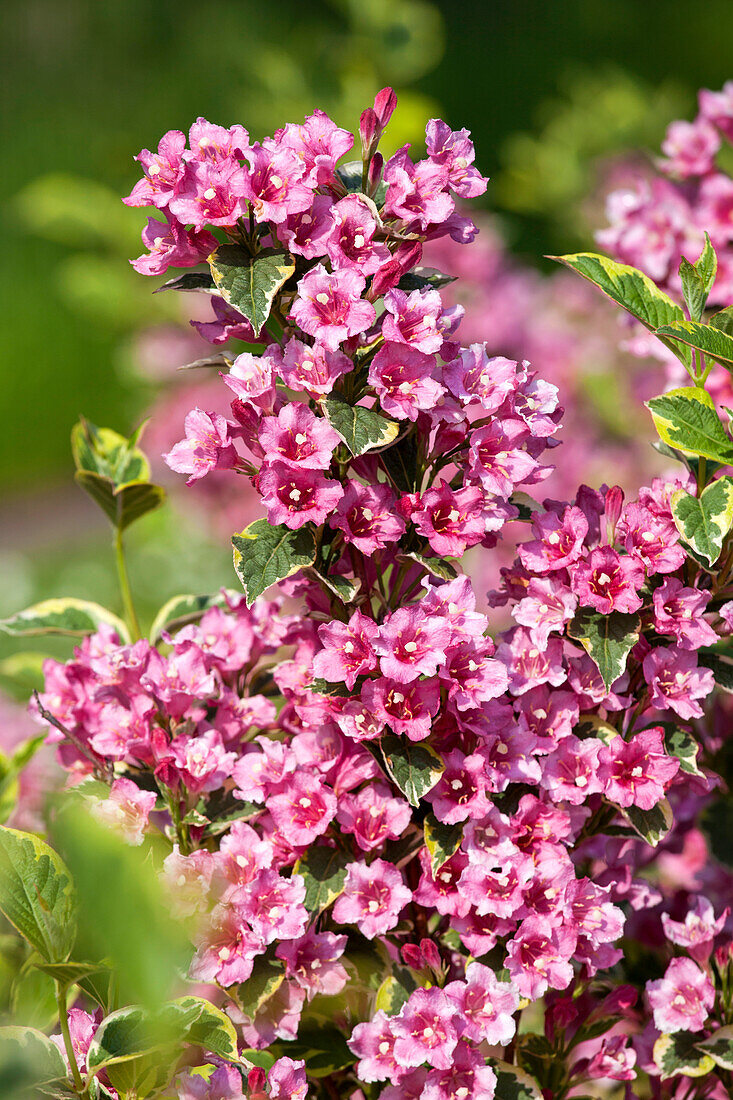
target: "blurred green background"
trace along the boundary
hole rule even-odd
[[[78,414],[127,432],[151,400],[151,387],[134,368],[134,335],[144,326],[181,318],[181,303],[151,294],[152,282],[134,274],[126,261],[137,254],[144,214],[119,203],[139,175],[131,157],[170,128],[186,129],[198,114],[227,125],[240,120],[258,137],[321,106],[350,129],[378,89],[390,82],[400,93],[400,108],[388,133],[392,148],[408,140],[419,146],[426,119],[435,113],[474,132],[480,169],[493,178],[483,203],[502,216],[510,245],[528,262],[540,264],[544,252],[591,243],[588,199],[603,163],[631,148],[656,149],[668,120],[692,113],[697,87],[719,88],[733,73],[733,3],[713,0],[694,7],[684,0],[563,0],[552,5],[538,0],[284,0],[266,5],[249,0],[112,0],[103,4],[70,0],[3,0],[0,55],[3,77],[4,200],[2,207],[3,364],[0,403],[0,615],[46,595],[75,594],[115,604],[114,579],[106,557],[105,523],[72,484],[68,433]],[[146,609],[178,590],[206,590],[230,579],[230,552],[170,510],[143,521],[132,537],[132,580]]]

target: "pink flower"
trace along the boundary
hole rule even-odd
[[[225,751],[220,733],[212,728],[194,737],[180,735],[170,743],[170,755],[171,763],[180,782],[192,793],[201,793],[217,789],[231,773],[236,757],[235,753]]]
[[[242,158],[249,147],[249,135],[246,129],[238,124],[228,129],[219,125],[210,123],[200,116],[191,126],[189,132],[190,153],[184,154],[184,159],[191,160],[220,162],[235,158]]]
[[[487,781],[484,773],[485,763],[484,759],[479,753],[467,755],[456,749],[445,754],[443,758],[445,770],[439,782],[425,798],[432,803],[433,811],[438,820],[448,824],[452,824],[472,818],[482,818],[489,812],[490,804],[486,797]]]
[[[160,140],[157,153],[152,153],[145,148],[134,158],[143,166],[144,178],[136,183],[130,195],[122,200],[128,205],[137,207],[150,205],[165,209],[177,192],[184,170],[183,154],[186,144],[185,135],[179,131],[168,131]]]
[[[400,420],[416,420],[419,412],[434,407],[444,392],[443,386],[432,377],[435,365],[434,358],[425,354],[406,344],[387,341],[374,357],[369,368],[369,382],[375,389],[384,412]]]
[[[155,276],[163,274],[170,266],[185,267],[196,265],[218,247],[218,240],[209,232],[189,232],[176,221],[165,223],[151,216],[142,232],[142,243],[149,249],[149,253],[130,261],[134,269],[141,274]]]
[[[705,89],[700,90],[698,97],[700,113],[722,131],[729,141],[733,139],[733,81],[727,81],[720,92],[715,92]]]
[[[721,143],[718,131],[704,118],[698,118],[695,122],[675,121],[669,125],[665,139],[662,145],[662,151],[668,159],[662,165],[665,171],[683,178],[704,175],[713,167],[714,160]]]
[[[521,372],[517,362],[501,356],[492,358],[488,356],[485,344],[474,343],[468,348],[462,348],[457,358],[448,363],[443,369],[443,378],[450,391],[465,405],[477,402],[488,412],[496,412],[514,390]]]
[[[371,851],[382,846],[387,839],[398,839],[410,824],[412,812],[408,803],[403,799],[392,797],[389,789],[386,785],[379,783],[361,789],[357,794],[349,793],[342,796],[339,800],[337,819],[343,831],[353,835],[358,847],[363,851]]]
[[[140,790],[136,784],[127,778],[120,778],[113,781],[108,798],[92,804],[92,813],[95,818],[119,831],[127,843],[137,846],[142,844],[150,812],[154,809],[157,798],[156,792]]]
[[[396,510],[396,497],[390,488],[383,484],[365,486],[355,480],[350,479],[333,515],[329,519],[330,526],[343,532],[346,541],[353,544],[362,554],[370,555],[398,540],[405,531],[405,522]]]
[[[608,745],[601,748],[599,756],[599,777],[603,785],[605,796],[612,802],[623,807],[634,805],[646,810],[650,809],[663,798],[666,790],[679,769],[679,760],[667,755],[664,748],[663,731],[659,726],[639,733],[626,742],[621,736],[614,737]]]
[[[187,414],[184,423],[187,438],[175,444],[171,451],[163,456],[170,468],[177,472],[190,474],[187,483],[192,484],[216,469],[231,469],[236,465],[239,459],[230,435],[230,425],[224,417],[215,412],[207,413],[196,407]]]
[[[330,682],[345,682],[349,690],[353,689],[358,676],[376,668],[377,658],[373,648],[373,643],[377,633],[377,627],[372,619],[358,610],[353,613],[347,624],[335,621],[320,626],[318,632],[319,638],[324,648],[316,653],[313,658],[313,670],[315,675]]]
[[[635,1067],[637,1059],[637,1055],[627,1035],[612,1035],[603,1037],[601,1047],[593,1056],[584,1072],[590,1080],[595,1081],[605,1078],[622,1081],[633,1081],[636,1077]]]
[[[374,208],[362,196],[349,195],[332,205],[330,212],[332,227],[326,241],[326,247],[333,269],[350,268],[358,270],[365,276],[374,274],[382,264],[391,259],[391,254],[386,245],[375,242],[374,237],[379,227],[373,212]]]
[[[246,403],[256,399],[268,397],[270,393],[274,394],[274,384],[273,371],[276,366],[276,360],[268,351],[261,355],[254,355],[248,352],[244,352],[236,357],[228,373],[221,377],[224,382],[240,400]]]
[[[361,700],[376,719],[387,725],[397,734],[406,734],[411,741],[419,741],[429,736],[433,717],[437,712],[440,701],[439,686],[435,680],[417,681],[408,684],[381,678],[376,680],[367,680],[362,688]]]
[[[516,696],[546,683],[556,687],[563,683],[567,676],[563,661],[563,645],[560,639],[550,639],[544,649],[540,650],[524,627],[517,627],[508,633],[509,641],[502,641],[496,651],[497,659],[505,664],[509,673],[509,688]]]
[[[428,489],[424,493],[402,498],[401,505],[403,511],[409,510],[409,517],[420,534],[427,538],[432,550],[439,556],[461,556],[469,546],[477,545],[486,536],[487,522],[483,507],[485,499],[483,491],[476,486],[469,486],[453,491],[445,480],[441,480],[439,487]]]
[[[472,198],[482,194],[486,191],[488,180],[480,174],[473,164],[475,157],[475,149],[468,130],[452,131],[446,123],[437,119],[431,119],[426,126],[426,146],[429,157],[432,162],[442,167],[445,172],[448,185],[454,192],[464,198]]]
[[[489,425],[473,431],[470,437],[469,460],[469,473],[480,481],[485,491],[503,497],[509,496],[514,487],[532,476],[538,470],[539,464],[526,449],[529,432],[521,419],[497,418]]]
[[[419,607],[398,608],[380,627],[373,645],[380,658],[380,667],[384,676],[390,677],[397,682],[406,684],[416,679],[421,675],[432,676],[446,659],[445,648],[451,637],[450,630],[443,619],[428,614]]]
[[[310,929],[300,939],[281,942],[276,949],[276,955],[286,963],[286,976],[295,980],[305,991],[309,999],[318,994],[334,996],[341,992],[348,980],[348,974],[343,964],[338,961],[344,953],[348,937],[328,932],[318,932]]]
[[[371,1020],[356,1025],[348,1042],[350,1047],[359,1060],[357,1066],[359,1080],[366,1083],[399,1078],[405,1072],[397,1062],[394,1055],[395,1037],[392,1030],[393,1019],[382,1010],[378,1010]]]
[[[668,578],[653,594],[653,599],[656,629],[662,634],[670,634],[674,636],[678,647],[685,650],[696,650],[716,643],[718,639],[716,632],[702,617],[710,600],[711,594],[701,590],[684,587],[681,581],[675,578]]]
[[[286,345],[279,371],[284,382],[291,389],[305,391],[309,396],[317,398],[331,392],[336,381],[343,376],[353,370],[353,363],[341,350],[330,350],[319,343],[309,346],[292,337]]]
[[[466,968],[465,982],[458,981],[452,982],[445,989],[446,994],[457,1005],[463,1025],[463,1036],[477,1043],[485,1041],[492,1045],[504,1046],[511,1040],[515,1032],[515,1024],[513,1017],[519,1002],[518,992],[508,983],[497,980],[494,970],[478,962],[470,962]]]
[[[252,882],[232,889],[230,902],[250,925],[254,933],[264,943],[300,938],[304,933],[310,917],[303,904],[306,890],[302,875],[294,874],[287,880],[274,869],[267,869],[260,872]]]
[[[266,141],[265,145],[256,144],[245,152],[251,170],[245,177],[245,197],[250,201],[257,223],[271,222],[277,225],[285,221],[288,216],[307,210],[313,201],[312,190],[302,182],[303,162],[290,150]]]
[[[221,1065],[208,1078],[191,1074],[185,1074],[177,1079],[176,1086],[178,1100],[243,1100],[243,1087],[241,1073],[233,1066]]]
[[[562,632],[565,623],[572,619],[577,607],[577,598],[569,587],[550,575],[545,577],[533,577],[529,582],[527,589],[527,596],[515,604],[512,613],[517,623],[528,628],[531,641],[541,650],[545,649],[551,632]]]
[[[565,568],[579,559],[582,553],[583,542],[588,532],[588,521],[581,509],[575,506],[567,506],[561,517],[552,510],[534,518],[532,524],[532,529],[536,536],[536,540],[521,544],[518,549],[519,556],[526,569],[541,574]]]
[[[290,252],[308,259],[320,258],[326,255],[328,238],[334,227],[329,213],[334,203],[330,196],[322,195],[315,195],[310,206],[303,211],[289,215],[286,220],[277,226],[278,239],[285,245]]]
[[[644,583],[645,573],[642,565],[630,557],[622,557],[610,546],[601,546],[592,550],[585,559],[576,563],[571,574],[571,585],[581,604],[594,609],[606,615],[613,611],[628,612],[636,611],[643,602],[637,591]]]
[[[440,294],[437,290],[414,290],[409,294],[394,287],[385,294],[384,303],[386,312],[382,325],[382,333],[386,341],[407,344],[426,354],[434,353],[440,351],[444,338],[441,320],[443,313],[443,304]]]
[[[268,799],[267,807],[279,832],[292,846],[303,847],[312,843],[316,838],[324,833],[335,816],[337,804],[336,795],[321,780],[307,771],[300,770],[290,779],[282,792],[273,795]]]
[[[343,489],[338,481],[326,479],[319,470],[312,470],[306,467],[294,467],[278,460],[263,469],[258,478],[263,503],[267,509],[269,522],[274,525],[283,524],[292,529],[298,529],[310,522],[319,525],[324,522],[343,496]]]
[[[508,944],[506,967],[520,995],[535,1000],[543,995],[548,988],[563,989],[572,981],[574,971],[570,962],[578,938],[570,926],[564,925],[553,928],[547,921],[537,917],[529,917],[524,920],[518,933]]]
[[[87,1070],[87,1057],[91,1043],[102,1018],[102,1013],[91,1015],[78,1008],[72,1008],[68,1011],[67,1018],[68,1028],[76,1064],[81,1073],[85,1074]],[[63,1037],[60,1033],[49,1037],[51,1042],[59,1049],[64,1061],[69,1069],[69,1061]]]
[[[229,339],[239,339],[251,343],[258,342],[250,322],[218,296],[213,294],[211,301],[214,317],[214,321],[201,321],[193,318],[190,323],[202,338],[215,345],[225,344]]]
[[[353,137],[350,132],[338,127],[323,110],[316,109],[312,115],[307,116],[303,124],[289,123],[275,135],[278,144],[293,151],[304,167],[304,181],[311,189],[331,183],[336,162],[353,147]]]
[[[246,981],[251,975],[255,959],[262,951],[264,944],[261,936],[253,932],[239,910],[229,905],[219,905],[213,910],[207,928],[199,940],[198,950],[191,966],[191,977],[197,981],[209,982],[216,981],[224,987]]]
[[[656,573],[672,573],[684,563],[686,555],[679,543],[679,534],[673,523],[659,518],[649,509],[636,502],[632,502],[625,508],[617,527],[617,537],[622,539],[627,552],[642,563],[650,576]]]
[[[268,1072],[267,1080],[271,1100],[305,1100],[308,1090],[305,1067],[305,1062],[301,1060],[294,1060],[288,1057],[279,1057]]]
[[[682,1031],[698,1032],[702,1029],[715,1002],[715,991],[708,977],[695,962],[687,958],[673,958],[669,964],[663,978],[646,983],[646,993],[653,1013],[655,1026],[662,1032],[667,1034]]]
[[[372,939],[394,928],[405,905],[411,900],[412,892],[405,886],[401,872],[389,863],[381,859],[376,859],[368,866],[363,863],[351,863],[348,868],[344,891],[337,900],[332,911],[334,921],[343,924],[355,924],[365,938]]]
[[[375,311],[372,304],[360,298],[365,286],[365,278],[361,273],[351,268],[343,269],[330,273],[319,263],[298,282],[298,295],[291,310],[292,317],[303,330],[313,336],[328,350],[335,351],[340,343],[349,337],[364,332],[375,320]]]
[[[419,988],[412,993],[398,1016],[392,1023],[392,1029],[396,1037],[394,1050],[397,1063],[406,1068],[418,1067],[426,1062],[438,1069],[447,1070],[452,1067],[452,1056],[458,1041],[457,1008],[444,991],[436,987],[428,989]]]
[[[582,740],[573,735],[562,739],[559,745],[544,761],[541,786],[549,792],[555,801],[565,801],[575,805],[580,805],[591,795],[601,792],[604,788],[598,773],[601,742],[591,739]]]
[[[234,159],[216,163],[210,160],[189,162],[176,193],[169,203],[170,213],[183,224],[192,224],[195,230],[200,230],[207,224],[227,227],[235,225],[238,219],[246,214],[246,173]]]
[[[650,690],[650,704],[660,710],[671,709],[683,719],[700,718],[703,712],[698,700],[706,698],[715,687],[712,670],[698,668],[695,654],[674,648],[656,647],[643,660],[643,671]]]
[[[446,174],[442,167],[427,160],[414,164],[407,153],[408,146],[403,146],[385,164],[383,176],[388,185],[384,208],[387,213],[411,225],[415,223],[420,229],[425,230],[432,224],[441,224],[449,218],[454,209],[454,202],[444,189],[446,182]]]
[[[483,1100],[490,1100],[494,1097],[497,1080],[494,1070],[485,1063],[484,1056],[467,1043],[460,1040],[453,1053],[450,1067],[446,1069],[433,1069],[427,1074],[422,1091],[414,1094],[424,1100],[466,1100],[471,1097]],[[390,1100],[388,1088],[381,1096]]]
[[[665,934],[669,941],[684,948],[695,961],[704,965],[712,953],[715,936],[722,932],[729,910],[725,909],[717,919],[711,902],[703,896],[698,896],[685,916],[684,922],[673,921],[667,913],[663,913],[661,919]]]
[[[315,416],[306,405],[296,402],[284,406],[275,417],[267,417],[262,420],[259,432],[259,440],[268,462],[280,461],[288,466],[321,470],[325,470],[330,466],[333,450],[342,441],[325,418]]]

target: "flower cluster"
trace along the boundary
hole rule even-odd
[[[679,499],[702,511],[704,486],[726,495],[729,480],[688,461],[683,477],[658,477],[627,502],[619,486],[580,487],[570,500],[532,500],[525,491],[544,482],[561,415],[557,390],[518,360],[457,340],[463,310],[443,303],[441,275],[420,266],[423,247],[438,236],[467,243],[475,229],[454,203],[484,191],[468,134],[432,120],[426,130],[427,158],[413,162],[405,147],[385,162],[377,147],[395,104],[387,88],[361,116],[362,161],[338,166],[354,139],[320,112],[262,142],[199,120],[188,135],[168,133],[155,153],[140,153],[145,175],[126,201],[163,210],[169,226],[144,232],[152,254],[136,266],[150,275],[208,260],[192,284],[216,292],[207,338],[248,345],[220,364],[231,413],[194,408],[166,461],[192,483],[210,475],[250,479],[265,515],[232,539],[244,597],[225,592],[154,640],[125,641],[109,626],[85,639],[69,663],[49,662],[37,709],[74,780],[92,774],[110,787],[92,811],[136,846],[156,827],[170,843],[162,873],[174,912],[191,920],[194,951],[189,978],[205,985],[238,1029],[239,1061],[217,1058],[211,1075],[178,1074],[178,1100],[298,1097],[325,1076],[331,1097],[442,1100],[494,1097],[502,1073],[560,1100],[589,1081],[632,1082],[643,1072],[662,1098],[680,1031],[693,1047],[728,1020],[731,930],[724,900],[732,878],[719,866],[703,871],[708,851],[695,822],[721,780],[707,766],[723,736],[698,728],[716,684],[709,650],[729,634],[733,561],[720,515],[733,516],[728,495],[702,525],[680,521]],[[470,546],[493,547],[509,520],[527,525],[515,559],[488,600],[514,623],[497,636],[458,560]],[[635,943],[649,953],[648,983],[623,966]],[[82,1062],[97,1023],[82,1012],[73,1018]],[[544,1035],[519,1028],[519,1013],[542,1001]],[[282,596],[262,597],[277,582]]]
[[[639,178],[627,187],[612,192],[607,199],[607,214],[610,225],[597,234],[598,242],[619,259],[644,271],[660,286],[677,297],[682,296],[678,272],[680,256],[699,255],[707,232],[718,254],[718,278],[709,304],[724,307],[733,299],[733,180],[717,163],[718,154],[724,146],[733,142],[733,82],[728,82],[720,93],[700,90],[698,115],[694,121],[675,121],[669,126],[658,164],[660,176]]]

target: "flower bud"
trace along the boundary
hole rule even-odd
[[[615,530],[622,510],[624,499],[624,493],[620,486],[616,485],[607,490],[605,498],[605,508],[607,541],[612,544],[615,538]]]
[[[370,197],[374,196],[381,180],[384,159],[380,153],[376,152],[369,163],[367,190]]]
[[[384,131],[397,105],[397,95],[391,87],[386,87],[377,94],[374,103],[374,111],[376,115],[380,129],[380,133]]]
[[[259,1094],[264,1094],[266,1089],[267,1077],[264,1069],[260,1067],[253,1067],[248,1074],[247,1082],[249,1094],[253,1097]]]
[[[362,113],[360,119],[360,134],[364,159],[368,159],[373,149],[379,141],[379,125],[376,113],[372,108],[367,108]]]
[[[420,944],[420,949],[426,964],[436,971],[440,970],[442,965],[439,950],[433,941],[424,937]]]

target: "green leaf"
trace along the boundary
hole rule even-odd
[[[308,850],[295,865],[294,872],[303,875],[306,891],[304,904],[307,910],[314,915],[318,915],[335,901],[344,889],[349,859],[344,853],[338,850],[319,845]]]
[[[397,561],[418,564],[425,572],[444,580],[448,581],[454,579],[458,575],[456,569],[451,562],[443,558],[428,556],[415,552],[409,552],[397,555]]]
[[[648,811],[635,806],[624,807],[620,811],[640,838],[652,847],[656,847],[664,838],[672,826],[674,820],[670,804],[664,798]]]
[[[542,1093],[535,1079],[527,1073],[515,1066],[501,1060],[489,1057],[488,1063],[494,1070],[497,1076],[497,1081],[494,1096],[496,1100],[542,1100]]]
[[[395,487],[402,492],[414,492],[418,490],[418,482],[420,475],[418,468],[418,447],[416,434],[414,430],[409,430],[406,434],[379,455],[379,460]]]
[[[395,967],[392,975],[390,975],[382,982],[377,991],[374,1005],[375,1011],[381,1010],[390,1016],[397,1015],[409,998],[411,993],[417,988],[417,984],[408,969],[401,967]]]
[[[661,1071],[662,1080],[681,1075],[692,1077],[702,1077],[714,1069],[715,1064],[711,1056],[698,1050],[693,1036],[686,1032],[680,1032],[670,1035],[662,1034],[653,1046],[653,1059],[655,1064]]]
[[[733,337],[733,306],[728,306],[713,315],[710,319],[709,324],[713,327]]]
[[[438,289],[448,285],[456,280],[457,276],[450,276],[438,270],[425,267],[417,267],[402,275],[397,285],[399,289],[408,293],[416,289],[421,290],[429,288]]]
[[[265,250],[254,257],[243,247],[231,243],[220,246],[209,258],[211,273],[218,292],[226,301],[250,321],[255,334],[259,335],[269,316],[274,298],[279,290],[295,271],[295,261],[285,250]]]
[[[237,986],[236,993],[237,1004],[245,1015],[252,1019],[266,1002],[275,994],[284,981],[285,975],[285,963],[278,958],[261,955],[256,958],[251,976],[243,983]]]
[[[186,928],[171,916],[169,896],[157,873],[148,846],[132,847],[116,833],[96,820],[79,798],[68,798],[52,822],[52,832],[72,874],[79,900],[78,932],[76,955],[86,961],[106,961],[116,972],[121,1003],[135,1003],[155,1011],[180,984],[180,975],[188,969],[193,949]]]
[[[203,998],[185,996],[165,1006],[163,1015],[176,1023],[177,1031],[183,1041],[201,1048],[205,1051],[229,1060],[236,1060],[238,1056],[238,1044],[236,1031],[230,1019],[222,1010]]]
[[[707,233],[705,233],[705,244],[698,260],[693,263],[682,257],[679,267],[679,274],[681,279],[684,298],[692,321],[699,322],[702,316],[708,296],[714,284],[717,271],[717,256]]]
[[[124,530],[136,520],[163,505],[166,499],[166,492],[162,487],[146,481],[141,481],[114,487],[110,481],[96,474],[83,470],[76,473],[75,480],[102,509],[115,527]]]
[[[15,749],[10,756],[0,752],[0,823],[4,823],[11,815],[15,808],[19,792],[19,777],[22,771],[45,742],[46,735],[42,733],[25,741]]]
[[[210,271],[194,271],[185,273],[166,282],[153,292],[158,293],[168,290],[196,292],[207,292],[213,294],[219,294]]]
[[[463,824],[448,825],[438,821],[433,814],[429,813],[426,817],[424,823],[424,835],[431,861],[431,870],[434,877],[442,866],[453,856],[460,846],[463,835]]]
[[[180,595],[171,598],[159,609],[151,626],[149,636],[151,643],[155,644],[160,638],[163,632],[174,633],[186,625],[198,621],[210,607],[226,607],[226,595],[220,592],[214,595]]]
[[[733,463],[733,445],[716,411],[711,397],[707,392],[697,387],[683,387],[658,396],[646,403],[651,413],[656,429],[663,442],[676,449],[711,459],[724,465]]]
[[[139,1006],[132,1006],[121,1009],[109,1015],[101,1022],[91,1042],[87,1056],[88,1069],[95,1075],[105,1070],[113,1086],[124,1095],[132,1093],[136,1096],[144,1097],[166,1085],[173,1075],[182,1047],[182,1040],[177,1038],[171,1020],[160,1017],[153,1018]]]
[[[247,606],[251,606],[256,599],[271,586],[313,564],[316,556],[316,538],[310,525],[294,531],[284,525],[273,526],[263,519],[254,522],[241,532],[232,536],[235,569],[245,591]]]
[[[698,498],[681,489],[674,493],[671,500],[672,515],[684,543],[709,566],[713,566],[720,556],[725,538],[733,522],[733,477],[723,476],[707,486]]]
[[[60,857],[46,844],[34,835],[0,826],[0,910],[19,932],[47,962],[64,962],[73,948],[76,935],[76,899],[71,875]]]
[[[71,445],[76,469],[75,480],[99,505],[116,528],[123,530],[137,519],[160,506],[166,499],[165,489],[150,482],[150,467],[146,456],[137,445],[144,423],[129,439],[108,428],[99,428],[83,418],[72,428]]]
[[[350,1051],[343,1033],[333,1026],[325,1026],[314,1023],[302,1023],[299,1029],[297,1038],[285,1044],[281,1052],[295,1059],[304,1059],[306,1063],[306,1072],[310,1077],[323,1078],[355,1064],[356,1056]]]
[[[313,569],[312,574],[327,590],[330,594],[338,599],[347,608],[354,600],[362,583],[358,578],[350,579],[338,574],[325,575],[317,569]]]
[[[0,630],[7,634],[15,637],[57,634],[80,638],[96,632],[102,624],[111,626],[123,642],[129,642],[130,638],[125,624],[113,613],[93,602],[69,597],[49,599],[41,602],[0,621]]]
[[[573,731],[578,738],[595,738],[607,745],[618,735],[618,730],[608,722],[596,714],[588,713],[580,713],[578,722]]]
[[[397,422],[390,420],[374,410],[358,405],[352,405],[341,395],[331,395],[323,399],[323,405],[326,416],[331,425],[344,442],[353,456],[359,456],[377,447],[386,447],[395,440],[399,432],[399,426]]]
[[[415,743],[391,733],[382,737],[379,744],[385,763],[387,774],[398,787],[413,807],[418,807],[421,798],[437,784],[444,770],[444,765],[440,757],[432,748],[421,742]]]
[[[695,321],[686,321],[682,320],[671,325],[666,324],[657,330],[657,335],[666,339],[679,342],[683,346],[688,346],[698,351],[729,369],[733,368],[733,337],[718,327],[705,325]]]
[[[673,756],[679,760],[681,772],[698,776],[704,775],[697,765],[698,743],[690,731],[684,730],[667,723],[664,727],[665,731],[664,740],[665,748],[668,755]]]
[[[64,1083],[68,1080],[66,1066],[59,1048],[41,1031],[31,1027],[6,1026],[0,1028],[0,1094],[4,1100],[36,1100],[39,1092],[45,1093],[45,1086]]]
[[[570,255],[549,257],[567,266],[595,285],[612,300],[624,308],[647,328],[658,334],[660,327],[684,321],[683,310],[658,288],[651,279],[633,267],[621,264],[601,255],[592,253],[579,253]],[[691,354],[672,341],[659,337],[688,367],[691,362]]]
[[[84,979],[90,976],[104,971],[104,967],[97,963],[80,963],[76,962],[56,963],[36,962],[34,966],[65,987],[77,984]]]
[[[733,1071],[733,1025],[720,1028],[708,1037],[697,1042],[696,1047],[707,1055],[720,1067],[729,1071]]]
[[[592,609],[581,606],[567,628],[568,637],[579,641],[598,668],[606,689],[610,690],[612,685],[625,671],[628,655],[638,640],[640,625],[640,618],[638,614],[627,614],[615,611],[608,615],[603,615]]]

